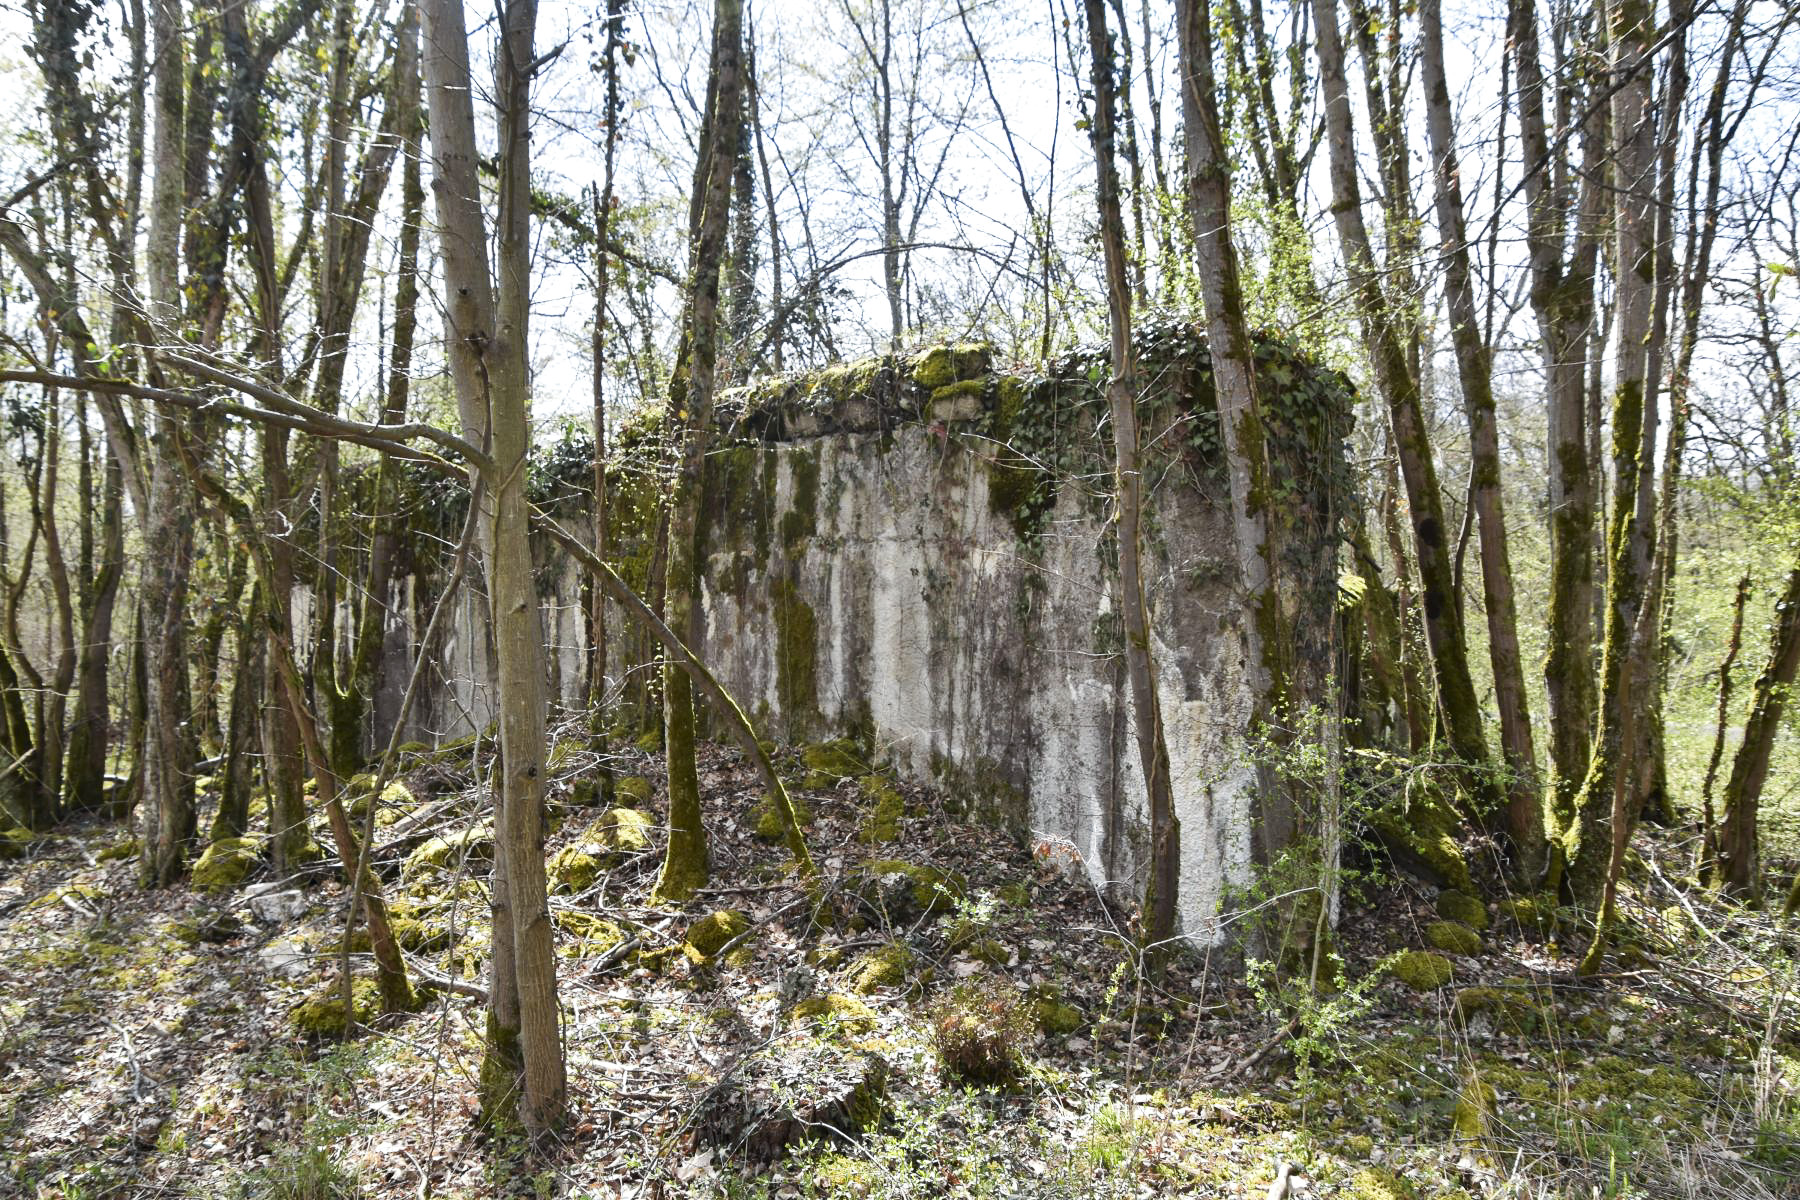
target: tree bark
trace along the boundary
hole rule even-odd
[[[1280,558],[1279,507],[1270,503],[1269,465],[1261,407],[1230,220],[1230,168],[1219,120],[1210,13],[1206,0],[1178,0],[1176,14],[1181,65],[1183,125],[1186,135],[1186,200],[1196,242],[1196,263],[1207,320],[1208,341],[1231,503],[1238,584],[1247,616],[1242,625],[1247,673],[1254,702],[1249,731],[1253,739],[1289,740],[1297,713],[1290,711],[1293,665],[1292,632],[1274,580]],[[1301,816],[1286,783],[1276,778],[1265,757],[1259,764],[1258,810],[1252,836],[1252,855],[1263,866],[1272,865],[1298,832]]]
[[[1428,131],[1434,168],[1437,217],[1444,255],[1446,301],[1470,439],[1471,497],[1477,517],[1490,654],[1504,753],[1508,768],[1508,827],[1520,877],[1535,884],[1545,868],[1545,838],[1542,803],[1519,637],[1501,486],[1501,468],[1492,381],[1491,352],[1481,337],[1445,68],[1440,0],[1421,0],[1419,10],[1423,36],[1422,56]]]
[[[1782,598],[1777,602],[1768,658],[1754,685],[1749,717],[1723,794],[1719,862],[1721,882],[1725,889],[1754,905],[1760,900],[1761,880],[1758,828],[1759,803],[1791,686],[1800,667],[1800,563],[1791,568]]]
[[[143,533],[143,578],[139,594],[145,615],[144,638],[146,666],[145,747],[141,778],[142,823],[140,875],[147,885],[168,886],[180,876],[194,821],[186,687],[186,595],[193,533],[190,499],[177,454],[182,418],[166,410],[158,410],[152,442],[150,491]],[[146,264],[152,323],[155,328],[175,329],[182,318],[179,247],[184,182],[183,143],[183,45],[181,0],[153,0],[151,40],[157,49],[153,91],[152,182]]]
[[[467,39],[461,5],[452,0],[429,0],[424,4],[427,81],[451,364],[467,442],[491,445],[490,504],[483,543],[498,666],[501,753],[497,832],[495,955],[490,997],[488,1081],[504,1080],[516,1057],[522,1082],[517,1113],[529,1137],[542,1142],[560,1125],[567,1102],[542,844],[544,721],[542,645],[529,539],[525,462],[529,450],[527,337],[530,253],[529,104],[536,12],[534,0],[507,0],[495,67],[499,149],[497,287],[485,264],[486,228],[480,200]]]
[[[710,441],[716,373],[721,262],[724,256],[742,109],[742,0],[715,0],[710,94],[713,100],[702,167],[696,174],[700,219],[690,255],[691,287],[687,305],[689,370],[687,380],[685,433],[667,534],[667,620],[690,646],[699,642],[698,521],[703,500],[704,459]],[[667,662],[663,676],[664,716],[670,799],[670,835],[655,895],[667,902],[686,901],[708,878],[707,847],[694,761],[695,726],[691,684],[680,664]]]
[[[1462,768],[1462,780],[1478,813],[1498,811],[1505,803],[1488,770],[1486,739],[1470,673],[1460,607],[1454,588],[1451,556],[1439,487],[1425,423],[1419,382],[1388,297],[1384,294],[1361,209],[1352,121],[1335,0],[1313,0],[1322,102],[1325,109],[1333,211],[1355,303],[1377,384],[1387,402],[1394,445],[1407,492],[1420,578],[1425,629],[1438,687],[1440,712],[1450,749]]]
[[[1132,340],[1132,290],[1115,154],[1115,78],[1105,0],[1085,0],[1091,59],[1092,110],[1089,131],[1096,162],[1098,215],[1105,266],[1112,367],[1106,393],[1113,426],[1120,609],[1125,638],[1124,652],[1132,701],[1136,739],[1149,804],[1151,848],[1144,904],[1143,937],[1153,948],[1173,937],[1175,931],[1180,859],[1180,826],[1174,812],[1169,757],[1164,736],[1141,563],[1144,495],[1137,412],[1137,379]]]
[[[1642,0],[1621,0],[1608,8],[1609,50],[1614,71],[1624,79],[1611,99],[1612,178],[1615,200],[1616,358],[1612,407],[1612,454],[1614,470],[1600,720],[1591,751],[1589,770],[1576,803],[1579,826],[1569,842],[1568,892],[1576,904],[1594,911],[1604,889],[1613,832],[1609,826],[1615,772],[1636,770],[1634,745],[1620,741],[1625,706],[1639,700],[1619,693],[1620,665],[1631,649],[1639,611],[1646,601],[1654,547],[1654,473],[1657,415],[1650,393],[1648,350],[1654,296],[1656,180],[1655,116],[1648,59],[1657,38],[1652,8]],[[1628,804],[1625,814],[1629,823],[1636,815]],[[1639,70],[1628,69],[1642,58]]]

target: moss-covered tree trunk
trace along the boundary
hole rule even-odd
[[[1727,890],[1753,903],[1760,899],[1761,879],[1758,828],[1759,800],[1768,776],[1771,757],[1791,686],[1800,667],[1800,563],[1789,572],[1783,595],[1777,603],[1768,659],[1754,684],[1750,711],[1723,795],[1719,849],[1720,881]]]
[[[1520,645],[1502,496],[1501,461],[1493,391],[1491,353],[1481,334],[1464,212],[1460,173],[1445,66],[1440,0],[1421,0],[1422,60],[1439,232],[1443,244],[1446,300],[1470,440],[1471,498],[1477,517],[1490,657],[1500,721],[1502,746],[1508,770],[1508,828],[1519,876],[1535,884],[1546,865],[1542,798]]]
[[[244,836],[248,828],[253,775],[252,757],[256,749],[260,703],[264,686],[265,595],[260,583],[252,587],[250,597],[241,614],[236,635],[237,658],[231,692],[224,752],[225,761],[220,773],[220,800],[209,835],[211,840]]]
[[[1407,493],[1421,584],[1421,607],[1438,689],[1439,712],[1450,750],[1463,767],[1462,778],[1476,812],[1495,813],[1506,803],[1487,767],[1486,738],[1469,668],[1460,604],[1454,584],[1451,552],[1418,379],[1397,325],[1396,304],[1384,292],[1361,209],[1353,128],[1335,0],[1314,0],[1313,9],[1330,167],[1333,213],[1345,262],[1351,276],[1353,298],[1377,384],[1387,402],[1394,447]]]
[[[1635,770],[1635,746],[1621,741],[1625,704],[1641,704],[1642,696],[1623,694],[1619,686],[1622,657],[1631,653],[1638,615],[1647,598],[1654,547],[1654,475],[1657,417],[1650,393],[1648,342],[1651,333],[1655,259],[1655,113],[1651,102],[1653,82],[1649,71],[1627,71],[1624,66],[1650,54],[1656,39],[1653,10],[1645,0],[1621,0],[1608,8],[1609,52],[1624,81],[1611,98],[1611,148],[1614,209],[1617,325],[1612,422],[1614,476],[1606,590],[1606,617],[1599,725],[1591,749],[1589,769],[1576,803],[1576,823],[1562,833],[1569,896],[1581,907],[1596,912],[1605,884],[1613,831],[1609,828],[1615,772]],[[1632,676],[1649,683],[1641,663]],[[1626,805],[1627,822],[1635,817],[1634,806]]]
[[[1527,247],[1531,272],[1530,297],[1542,341],[1548,414],[1548,486],[1551,575],[1547,612],[1548,652],[1543,669],[1546,689],[1549,762],[1548,803],[1556,829],[1567,828],[1573,822],[1577,795],[1588,768],[1596,706],[1593,652],[1595,597],[1595,524],[1585,373],[1590,344],[1602,344],[1593,336],[1595,274],[1605,198],[1601,168],[1605,127],[1604,106],[1595,105],[1580,133],[1579,158],[1560,140],[1553,158],[1546,113],[1552,101],[1577,98],[1574,76],[1547,82],[1542,71],[1536,5],[1530,0],[1511,0],[1508,27],[1513,55],[1522,152],[1530,168],[1522,180],[1527,203]],[[1552,844],[1550,870],[1562,871],[1562,843]]]
[[[123,474],[117,458],[107,449],[101,489],[97,567],[82,586],[81,642],[76,673],[76,697],[70,729],[64,792],[70,806],[80,811],[97,811],[103,803],[110,724],[108,681],[115,609],[124,573],[123,530]]]
[[[698,532],[717,371],[720,277],[728,229],[733,167],[736,160],[742,111],[742,0],[715,0],[709,95],[711,101],[702,169],[697,174],[701,216],[690,254],[690,291],[687,304],[689,369],[686,385],[686,432],[671,506],[667,538],[667,621],[689,645],[699,644],[699,593]],[[655,894],[665,901],[683,901],[707,881],[707,852],[694,759],[695,718],[690,680],[680,664],[670,661],[663,673],[665,739],[670,799],[670,836]]]
[[[1248,618],[1244,623],[1247,673],[1253,698],[1251,737],[1285,742],[1298,714],[1287,710],[1293,674],[1293,637],[1276,578],[1280,557],[1282,511],[1271,502],[1268,452],[1230,220],[1230,168],[1219,119],[1210,12],[1206,0],[1178,0],[1177,14],[1186,150],[1186,199],[1196,241],[1196,262],[1207,319],[1210,353],[1232,511],[1236,573]],[[1286,781],[1278,779],[1264,757],[1259,764],[1258,811],[1252,835],[1252,853],[1261,865],[1272,865],[1296,834],[1302,819]],[[1336,862],[1325,863],[1326,876],[1334,877]]]

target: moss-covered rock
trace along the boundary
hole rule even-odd
[[[946,423],[970,422],[979,419],[985,410],[986,383],[976,379],[948,384],[933,390],[927,403],[926,414],[929,420]]]
[[[492,825],[482,823],[462,830],[433,837],[420,845],[409,855],[403,867],[403,876],[409,878],[432,870],[453,870],[475,862],[492,863],[495,846]]]
[[[1475,892],[1466,860],[1455,840],[1456,818],[1440,800],[1420,789],[1409,791],[1407,802],[1380,809],[1370,816],[1370,826],[1398,865],[1426,878],[1441,887],[1470,894]]]
[[[340,984],[333,982],[320,987],[289,1010],[289,1022],[296,1032],[314,1039],[340,1038],[346,1031],[345,1013]],[[352,1014],[357,1025],[368,1025],[381,1011],[381,999],[376,980],[360,977],[352,983]]]
[[[565,846],[552,855],[547,864],[546,873],[552,893],[571,895],[585,892],[597,882],[607,866],[609,852],[603,844],[592,840]]]
[[[1478,986],[1458,989],[1454,997],[1453,1010],[1465,1025],[1484,1017],[1499,1031],[1517,1034],[1526,1034],[1535,1031],[1539,1023],[1539,1011],[1526,992],[1512,988]],[[1518,988],[1526,986],[1524,981],[1519,981]]]
[[[192,878],[193,886],[200,890],[215,893],[224,891],[239,885],[261,859],[261,841],[257,837],[219,838],[210,845],[193,867]]]
[[[1390,972],[1402,983],[1416,991],[1432,991],[1449,983],[1454,973],[1450,960],[1439,954],[1428,951],[1412,950],[1396,955],[1389,966]]]
[[[140,852],[140,841],[136,838],[127,838],[102,848],[96,855],[96,860],[102,862],[136,859]],[[0,857],[5,857],[3,850],[0,850]]]
[[[1436,899],[1436,912],[1447,920],[1457,922],[1478,931],[1484,931],[1489,928],[1490,921],[1486,906],[1478,898],[1463,892],[1445,889]]]
[[[1488,1135],[1499,1094],[1493,1086],[1477,1078],[1469,1078],[1458,1094],[1452,1116],[1453,1129],[1458,1137],[1466,1139],[1478,1139]]]
[[[570,935],[572,940],[564,946],[559,947],[559,952],[569,957],[580,958],[604,954],[625,941],[625,931],[616,923],[583,910],[558,908],[552,911],[552,919],[557,928]]]
[[[640,776],[627,776],[616,780],[614,784],[614,799],[621,805],[641,805],[649,803],[655,793],[654,784],[647,778]]]
[[[721,909],[708,914],[691,924],[685,936],[681,952],[696,965],[709,965],[726,946],[751,930],[748,916],[739,910]],[[728,965],[741,965],[749,959],[749,947],[746,940],[725,957]]]
[[[25,856],[36,837],[31,831],[20,827],[0,831],[0,861],[16,860]]]
[[[1466,926],[1452,921],[1438,921],[1429,923],[1424,932],[1425,940],[1432,946],[1447,953],[1465,956],[1478,956],[1482,951],[1482,940],[1478,933]]]
[[[810,790],[821,790],[833,787],[843,780],[859,777],[868,772],[868,765],[863,760],[855,743],[848,739],[839,739],[807,746],[802,749],[801,758],[806,771],[801,785]]]
[[[753,836],[760,841],[775,843],[785,840],[785,829],[772,797],[764,795],[753,810]],[[790,797],[797,818],[803,829],[809,826],[812,820],[812,812],[804,801]]]
[[[421,916],[409,914],[397,915],[390,913],[390,928],[397,943],[405,950],[415,953],[435,953],[448,949],[452,941],[449,926]]]
[[[1066,1035],[1074,1033],[1085,1024],[1085,1018],[1079,1009],[1063,1000],[1060,994],[1051,984],[1040,984],[1031,990],[1033,1010],[1040,1028],[1045,1034]]]
[[[1499,902],[1497,909],[1501,920],[1515,925],[1523,932],[1535,934],[1547,933],[1554,923],[1555,903],[1548,898],[1526,896],[1522,897],[1509,897]]]
[[[987,373],[991,366],[992,354],[991,348],[984,344],[970,343],[957,345],[933,347],[921,354],[913,364],[911,374],[915,383],[928,390],[934,390],[963,381],[975,379]]]
[[[933,867],[896,860],[874,860],[862,867],[858,894],[862,900],[884,914],[890,921],[907,922],[919,917],[935,916],[951,911],[967,892],[965,882],[960,875]]]
[[[883,989],[904,987],[916,961],[913,952],[902,943],[891,942],[862,953],[853,960],[847,975],[852,990],[859,995],[869,995]]]
[[[864,801],[868,806],[858,825],[856,835],[858,841],[866,845],[880,844],[897,840],[905,813],[905,800],[887,779],[879,775],[866,775],[859,780],[859,787]]]
[[[616,855],[627,856],[644,852],[649,848],[652,823],[646,814],[631,808],[617,807],[607,811],[594,828],[595,835]]]
[[[797,1022],[807,1020],[830,1026],[853,1035],[865,1035],[874,1031],[878,1022],[874,1010],[857,998],[838,993],[812,995],[800,1001],[792,1010],[791,1019]]]

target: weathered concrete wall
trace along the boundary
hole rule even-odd
[[[1096,359],[1076,357],[1031,380],[990,373],[986,352],[970,350],[844,367],[726,398],[719,449],[708,462],[702,653],[770,734],[796,741],[855,733],[909,776],[934,782],[1005,826],[1072,846],[1095,884],[1135,898],[1146,866],[1146,804],[1120,647],[1107,443]],[[1225,889],[1249,882],[1258,818],[1245,736],[1250,709],[1228,510],[1204,348],[1184,330],[1144,346],[1146,460],[1151,499],[1146,574],[1182,845],[1180,917],[1189,935],[1212,942]],[[1270,494],[1292,526],[1279,587],[1300,632],[1301,701],[1322,698],[1330,671],[1348,385],[1285,348],[1271,357],[1271,435],[1277,451]],[[464,602],[445,642],[441,690],[417,724],[418,735],[454,736],[487,713],[481,612]],[[579,707],[586,636],[578,571],[547,554],[539,556],[553,697]],[[621,521],[621,553],[644,558],[645,527]],[[633,639],[617,638],[609,675],[631,668]],[[428,607],[411,598],[417,624]]]

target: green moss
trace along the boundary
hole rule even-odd
[[[1007,946],[997,939],[988,937],[974,939],[964,946],[962,952],[970,958],[994,967],[1005,967],[1011,960],[1011,952]]]
[[[818,712],[816,670],[817,624],[813,608],[800,597],[799,590],[790,578],[781,576],[772,581],[771,592],[776,641],[776,692],[781,716],[791,737],[803,735]]]
[[[585,892],[597,882],[605,869],[608,856],[604,845],[589,842],[568,845],[557,851],[548,861],[546,873],[552,894],[577,894]]]
[[[314,1039],[340,1038],[346,1031],[345,1014],[340,984],[334,982],[320,987],[289,1010],[289,1023],[297,1032]],[[353,981],[351,989],[352,1001],[351,1011],[356,1025],[368,1025],[380,1012],[381,995],[376,981],[369,978],[360,978]]]
[[[984,344],[971,343],[959,345],[935,347],[925,351],[913,363],[911,375],[915,383],[928,390],[934,390],[962,381],[978,378],[989,370],[992,355],[991,348]]]
[[[1390,1169],[1383,1167],[1369,1167],[1357,1171],[1351,1179],[1346,1196],[1351,1200],[1415,1200],[1416,1194],[1411,1185]]]
[[[1533,1032],[1539,1024],[1538,1009],[1523,992],[1501,988],[1481,986],[1461,988],[1456,992],[1453,1005],[1454,1011],[1465,1024],[1479,1016],[1486,1015],[1495,1028],[1507,1033],[1524,1034]]]
[[[1455,819],[1440,801],[1428,794],[1411,794],[1406,805],[1384,808],[1371,815],[1370,826],[1399,864],[1426,876],[1444,888],[1471,894],[1475,892],[1466,860],[1454,838]]]
[[[837,993],[811,995],[799,1002],[792,1011],[791,1017],[794,1021],[811,1020],[856,1036],[874,1032],[878,1022],[874,1010],[857,998]]]
[[[492,862],[495,846],[492,826],[481,824],[463,830],[434,837],[421,844],[408,857],[402,869],[403,877],[410,878],[429,871],[458,869],[474,862]]]
[[[801,785],[810,790],[830,789],[843,780],[859,777],[867,772],[868,764],[864,762],[855,743],[846,738],[804,747],[801,754],[802,763],[807,769]]]
[[[1029,909],[1032,903],[1031,890],[1029,886],[1023,883],[1017,882],[1003,885],[997,889],[995,894],[1005,903],[1014,908]]]
[[[136,838],[127,838],[101,849],[96,855],[97,861],[103,862],[135,859],[140,854],[140,841]],[[0,842],[4,842],[4,835],[0,835]],[[4,853],[0,853],[0,857],[5,857]]]
[[[1396,955],[1389,967],[1392,974],[1402,983],[1416,991],[1428,991],[1437,989],[1449,983],[1454,973],[1450,960],[1441,955],[1427,951],[1413,950]]]
[[[619,807],[608,810],[594,827],[597,835],[613,854],[623,857],[641,853],[649,849],[653,826],[649,816],[635,809]]]
[[[1528,897],[1510,897],[1499,902],[1497,909],[1502,920],[1509,921],[1526,933],[1548,933],[1554,922],[1555,903],[1549,898]]]
[[[30,830],[18,827],[0,831],[0,861],[15,860],[26,856],[36,836]]]
[[[713,912],[695,921],[688,930],[681,950],[696,966],[710,963],[726,945],[750,930],[749,918],[739,910],[722,909]],[[747,957],[748,944],[742,944],[726,960],[736,966]]]
[[[877,860],[867,863],[862,870],[864,881],[861,893],[865,901],[873,905],[890,909],[888,916],[895,920],[909,919],[912,915],[931,916],[951,911],[966,893],[965,881],[956,873],[896,860]],[[896,893],[893,884],[897,881],[904,882],[904,888]],[[898,906],[901,911],[894,911],[896,898],[907,902]]]
[[[634,740],[633,744],[636,749],[644,753],[651,754],[661,751],[663,743],[663,736],[660,727],[644,731]]]
[[[1447,920],[1454,921],[1478,931],[1489,929],[1489,916],[1485,905],[1475,897],[1463,892],[1447,890],[1440,893],[1436,902],[1436,912]]]
[[[1498,1097],[1496,1088],[1478,1078],[1470,1078],[1459,1093],[1452,1115],[1453,1129],[1458,1137],[1466,1139],[1480,1139],[1488,1134]]]
[[[793,447],[785,455],[792,486],[790,507],[781,520],[781,538],[783,546],[791,555],[801,548],[801,544],[816,533],[818,493],[820,469],[817,449],[812,447]]]
[[[1482,952],[1482,941],[1480,935],[1466,926],[1450,921],[1437,921],[1429,924],[1424,931],[1425,940],[1432,946],[1447,953],[1465,956],[1476,956]]]
[[[888,780],[878,775],[868,775],[861,778],[859,785],[863,798],[870,806],[859,823],[856,835],[858,841],[866,845],[890,842],[898,840],[900,823],[906,813],[904,799]]]
[[[261,839],[247,837],[218,839],[211,844],[194,866],[192,874],[192,886],[207,892],[221,892],[239,885],[261,859]]]
[[[629,805],[640,805],[649,803],[654,796],[655,788],[649,779],[639,776],[626,776],[615,781],[614,788],[614,796],[617,803]]]
[[[1040,1028],[1045,1034],[1060,1035],[1073,1034],[1086,1023],[1080,1010],[1072,1005],[1049,996],[1039,996],[1033,1000],[1034,1011]]]
[[[552,918],[556,927],[573,936],[573,942],[559,951],[570,957],[579,958],[603,954],[625,941],[624,931],[618,924],[582,910],[560,908],[553,911]]]
[[[854,959],[847,974],[851,988],[857,995],[869,995],[886,988],[898,988],[905,985],[916,959],[909,947],[898,942],[891,942],[865,952]]]
[[[764,842],[777,843],[785,839],[785,829],[776,805],[770,796],[764,795],[753,810],[753,837]],[[803,828],[809,826],[812,820],[811,810],[802,800],[792,800],[796,816]]]
[[[390,928],[397,943],[405,950],[415,953],[435,953],[449,948],[451,941],[450,931],[447,926],[414,915],[394,915],[390,912]]]

